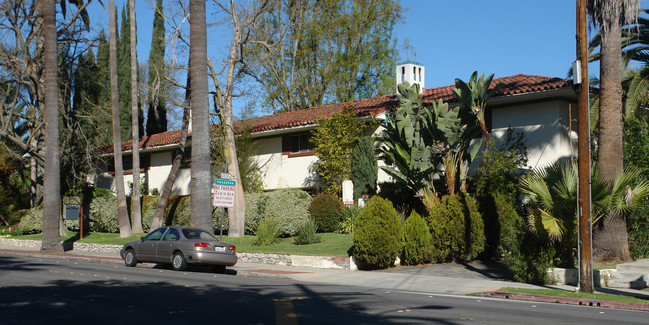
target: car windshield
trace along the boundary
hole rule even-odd
[[[182,230],[184,236],[189,239],[195,239],[212,240],[217,241],[216,237],[215,237],[211,234],[208,232],[198,229],[186,228]]]

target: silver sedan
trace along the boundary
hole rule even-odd
[[[237,261],[236,250],[235,246],[220,241],[210,233],[200,229],[178,226],[160,227],[139,240],[124,245],[120,252],[126,266],[133,267],[139,262],[146,262],[170,265],[175,270],[184,270],[188,264],[208,265],[218,272],[224,272],[226,267],[235,265]]]

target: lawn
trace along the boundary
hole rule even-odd
[[[596,299],[604,301],[611,301],[629,303],[649,304],[649,300],[630,296],[599,293],[594,293],[590,294],[586,293],[576,292],[558,289],[530,289],[506,287],[498,290],[498,291],[505,292],[519,293],[541,295],[560,297],[591,299]]]
[[[320,243],[308,245],[295,245],[292,238],[280,238],[278,243],[271,246],[254,246],[252,243],[256,240],[256,236],[248,235],[239,238],[223,236],[223,241],[235,245],[238,252],[265,253],[303,255],[320,256],[349,256],[348,250],[352,247],[352,235],[347,234],[325,233],[319,234],[322,240]],[[78,232],[69,231],[67,236],[62,236],[61,240],[65,242],[73,242],[122,245],[129,242],[138,240],[146,234],[136,234],[122,239],[118,233],[106,233],[92,232],[84,234],[84,238],[80,240]],[[10,237],[17,239],[42,240],[42,234],[35,234],[31,235],[18,235]]]

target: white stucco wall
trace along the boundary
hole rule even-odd
[[[257,144],[258,152],[256,159],[259,165],[263,180],[265,190],[273,190],[283,188],[310,188],[314,186],[317,181],[315,178],[315,174],[311,172],[310,167],[318,158],[314,155],[290,157],[282,154],[282,135],[276,137],[260,139]]]
[[[506,130],[510,126],[516,130],[525,132],[528,148],[528,168],[532,169],[549,165],[559,159],[568,158],[572,155],[576,156],[577,149],[576,122],[573,122],[571,131],[569,123],[570,116],[569,112],[570,106],[566,101],[551,101],[517,106],[512,106],[493,109],[492,114],[492,134],[499,144],[503,143]],[[576,120],[576,110],[573,106],[572,119]]]

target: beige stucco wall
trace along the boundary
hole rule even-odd
[[[528,162],[526,167],[532,169],[546,166],[559,159],[566,158],[576,155],[577,147],[576,122],[574,122],[570,131],[570,122],[569,103],[562,101],[550,101],[519,106],[512,106],[497,108],[492,111],[492,134],[497,140],[497,144],[503,144],[506,130],[510,126],[516,130],[525,132],[528,148]],[[576,120],[576,111],[573,106],[572,119]]]
[[[283,188],[312,188],[317,182],[315,175],[311,170],[311,166],[318,158],[314,155],[291,157],[282,154],[282,135],[276,137],[260,139],[257,144],[258,154],[255,158],[259,165],[263,180],[265,190],[271,190]]]

